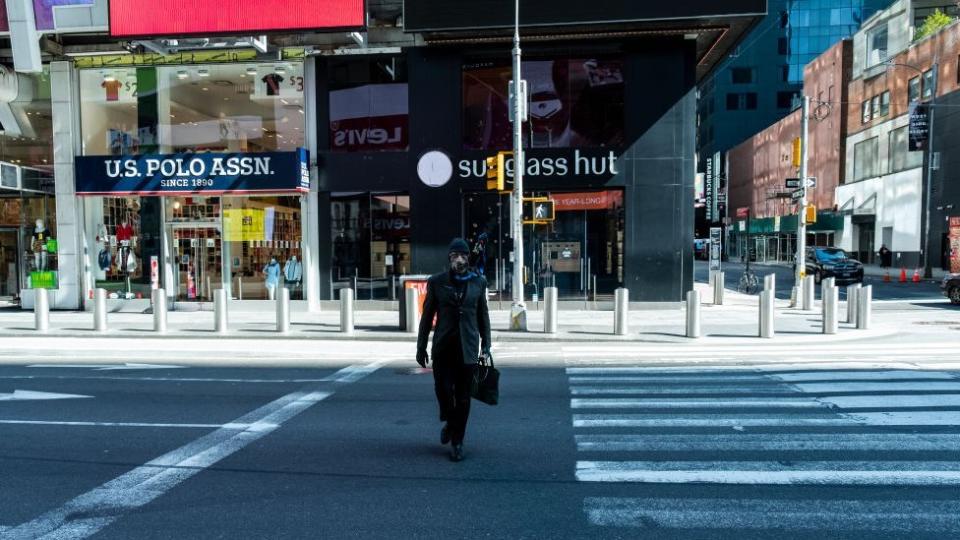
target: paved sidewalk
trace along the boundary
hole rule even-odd
[[[726,290],[724,306],[712,305],[712,290],[704,284],[696,284],[702,299],[702,339],[694,340],[685,337],[685,311],[679,302],[673,309],[640,309],[629,312],[629,333],[625,336],[613,335],[613,311],[559,311],[559,333],[552,335],[543,333],[543,312],[528,311],[528,333],[509,332],[509,311],[491,311],[494,341],[531,342],[606,342],[695,343],[714,342],[728,344],[743,342],[758,343],[758,297]],[[340,312],[331,310],[316,312],[291,312],[291,331],[285,335],[277,333],[274,309],[229,313],[229,330],[222,338],[261,340],[285,339],[312,340],[348,339],[400,342],[415,341],[416,335],[401,331],[397,311],[355,311],[355,332],[348,334],[339,332]],[[821,333],[821,315],[819,310],[807,312],[789,308],[789,301],[777,300],[776,338],[762,342],[841,341],[855,339],[873,339],[897,332],[896,321],[885,321],[881,314],[875,314],[871,330],[857,330],[842,322],[838,335],[826,336]],[[162,336],[153,331],[153,314],[131,313],[112,313],[108,315],[109,338],[140,339],[149,338],[202,339],[221,338],[214,330],[213,312],[168,312],[168,332]],[[41,334],[34,329],[34,313],[29,311],[0,312],[0,337],[87,338],[103,336],[93,331],[93,314],[89,312],[50,312],[50,330]],[[839,318],[843,322],[846,312],[845,303],[841,302]]]

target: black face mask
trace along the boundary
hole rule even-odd
[[[450,262],[450,270],[456,274],[464,274],[467,270],[467,256],[464,254],[451,254],[449,258]]]

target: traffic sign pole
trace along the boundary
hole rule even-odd
[[[800,285],[805,274],[806,231],[805,216],[805,209],[808,203],[805,182],[808,175],[808,141],[809,119],[809,109],[810,97],[805,95],[803,99],[801,118],[801,157],[799,177],[802,181],[799,187],[800,196],[797,226],[797,250],[795,256],[795,281],[796,287]]]

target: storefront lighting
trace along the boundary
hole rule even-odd
[[[175,201],[173,204],[173,208],[178,210],[181,206],[181,204],[179,201]]]
[[[253,66],[246,68],[246,74],[251,75],[256,75],[257,73],[257,68]]]
[[[198,69],[197,73],[199,77],[208,77],[210,73],[209,74],[209,70],[205,69]]]
[[[275,67],[275,71],[277,74],[281,74],[281,75],[286,73],[286,68],[283,66],[279,66],[279,65]]]
[[[114,82],[116,79],[114,75],[110,74],[105,74],[103,77],[103,81],[106,82]]]
[[[208,91],[210,89],[207,87],[202,87],[203,92],[204,91]]]
[[[189,77],[189,73],[185,70],[181,70],[176,73],[178,79],[183,80],[188,78]]]

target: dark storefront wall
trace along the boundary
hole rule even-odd
[[[593,191],[621,188],[624,193],[624,285],[630,289],[632,301],[680,301],[692,287],[694,112],[694,44],[678,38],[614,44],[597,52],[583,52],[584,47],[541,49],[531,46],[524,49],[527,58],[581,58],[595,54],[622,58],[626,92],[624,145],[616,150],[617,175],[526,176],[525,189],[530,192]],[[450,48],[419,48],[405,52],[409,89],[409,150],[359,153],[330,152],[328,92],[329,64],[341,59],[318,59],[318,97],[320,196],[320,238],[331,238],[330,194],[340,192],[404,193],[410,196],[410,230],[412,273],[433,273],[446,268],[446,246],[452,237],[464,234],[464,194],[485,190],[482,178],[458,178],[459,161],[482,159],[488,152],[462,150],[462,67],[481,58],[508,59],[509,50],[467,51]],[[442,150],[452,158],[455,176],[445,186],[432,189],[419,180],[416,170],[418,160],[428,150]],[[330,297],[332,247],[321,242],[320,265],[324,299]],[[527,160],[565,156],[572,161],[577,149],[528,149]],[[598,164],[609,155],[610,148],[580,148],[581,157],[593,157]]]
[[[933,197],[930,206],[931,213],[930,224],[931,231],[930,244],[930,265],[934,268],[949,268],[950,246],[948,221],[950,217],[960,217],[960,150],[960,92],[954,92],[937,98],[933,137],[933,150],[940,154],[940,167],[932,173]],[[925,155],[924,172],[927,168],[927,159]],[[924,197],[923,204],[927,203]]]

